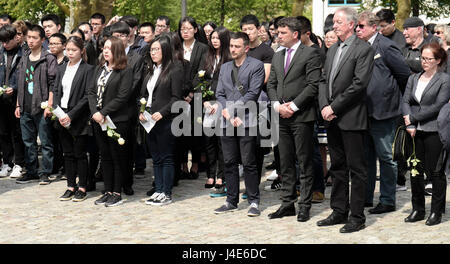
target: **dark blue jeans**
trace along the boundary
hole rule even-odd
[[[25,166],[28,174],[33,176],[50,175],[53,168],[53,150],[52,137],[50,123],[50,118],[44,118],[42,111],[40,114],[32,115],[29,113],[21,113],[20,124],[22,133],[22,137],[25,147]],[[38,159],[37,138],[38,134],[40,139],[42,150],[42,164],[38,172],[37,169]]]
[[[156,123],[152,130],[147,135],[150,146],[149,146],[153,162],[155,181],[155,186],[156,192],[165,193],[167,195],[172,195],[172,190],[175,171],[174,160],[175,138],[171,131],[171,120],[166,120],[162,119]]]
[[[372,203],[373,201],[377,170],[376,163],[377,157],[380,164],[380,204],[395,206],[396,198],[397,167],[397,163],[392,160],[392,145],[394,140],[397,121],[397,117],[385,120],[377,120],[370,118],[369,132],[365,144],[366,156],[368,163],[368,177],[365,203]]]

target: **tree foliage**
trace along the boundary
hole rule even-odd
[[[415,16],[424,15],[429,18],[436,18],[449,17],[450,13],[450,0],[407,0],[410,4],[410,11],[413,11],[411,15]],[[404,6],[405,1],[393,0],[365,0],[363,6],[364,8],[369,9],[382,6],[383,7],[391,9],[396,14],[399,10],[399,6]]]

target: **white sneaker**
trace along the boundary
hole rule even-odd
[[[11,172],[11,167],[10,169],[9,165],[5,164],[3,164],[0,170],[0,177],[7,177],[9,172],[10,170]]]
[[[396,187],[396,191],[407,191],[407,189],[406,185],[398,185],[397,183]]]
[[[156,192],[154,193],[153,193],[152,197],[151,195],[149,199],[144,202],[149,205],[153,203],[152,202],[156,200],[156,199],[161,193]]]
[[[276,171],[276,170],[273,170],[271,174],[268,176],[266,180],[269,181],[274,181],[277,177],[278,179],[278,175]]]
[[[22,167],[19,165],[14,165],[14,166],[10,175],[10,178],[19,178],[22,174]]]
[[[244,171],[243,166],[241,163],[239,166],[239,177],[243,177],[244,175]]]

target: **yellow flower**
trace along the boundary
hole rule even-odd
[[[201,78],[204,77],[205,73],[205,71],[203,70],[198,72],[198,76]]]

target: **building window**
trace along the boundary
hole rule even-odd
[[[328,1],[329,5],[359,5],[361,4],[361,0],[330,0]]]

